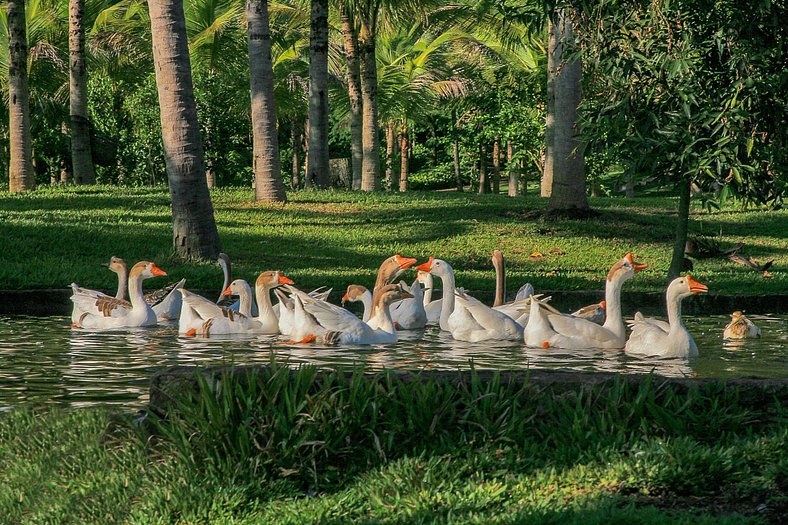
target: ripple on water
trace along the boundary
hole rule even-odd
[[[147,402],[149,378],[162,367],[189,364],[209,365],[267,363],[274,357],[291,365],[310,364],[325,368],[377,370],[387,368],[414,370],[448,370],[467,369],[472,365],[478,369],[557,369],[587,372],[598,371],[621,373],[655,373],[667,376],[732,377],[788,377],[788,315],[748,316],[764,331],[763,339],[729,342],[722,341],[722,329],[729,320],[728,316],[687,317],[686,322],[700,349],[700,356],[694,360],[671,359],[644,359],[624,355],[621,351],[579,350],[573,351],[529,348],[517,342],[491,342],[474,344],[456,341],[436,328],[400,333],[400,341],[394,345],[335,347],[288,345],[269,337],[229,336],[207,339],[179,337],[175,326],[144,329],[91,332],[71,329],[66,317],[0,317],[0,411],[21,404],[44,404],[51,403],[79,406],[95,405],[137,407]]]

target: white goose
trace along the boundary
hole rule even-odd
[[[524,332],[525,343],[529,346],[545,348],[553,347],[557,348],[574,349],[592,348],[613,349],[623,348],[626,341],[626,334],[621,311],[620,296],[623,283],[648,265],[635,263],[631,252],[627,254],[613,266],[607,275],[605,293],[607,308],[607,318],[604,325],[600,326],[588,320],[568,315],[547,312],[540,300],[532,301],[529,319]]]
[[[685,358],[697,356],[698,352],[697,346],[683,323],[681,313],[681,300],[692,295],[709,291],[707,286],[696,281],[688,274],[686,277],[678,277],[669,284],[666,294],[666,298],[668,313],[668,323],[651,318],[644,318],[640,312],[636,313],[634,321],[629,323],[632,329],[629,339],[624,350],[628,353],[656,357],[676,357]]]
[[[452,331],[452,335],[454,339],[472,342],[488,340],[523,340],[523,327],[507,315],[482,303],[459,289],[456,293],[458,306],[462,307],[474,320],[476,324],[466,325]]]
[[[370,317],[368,323],[373,329],[380,328],[376,323],[383,317],[376,315],[377,308],[382,304],[379,299],[379,291],[384,286],[389,284],[405,270],[415,263],[417,259],[402,257],[399,253],[383,261],[378,270],[375,285],[372,291],[372,300],[370,313]]]
[[[274,292],[278,299],[278,303],[272,307],[274,311],[278,316],[279,320],[279,332],[283,335],[290,335],[294,327],[295,317],[295,305],[294,300],[286,295],[282,290],[275,288]],[[333,288],[320,287],[308,293],[311,296],[326,301]]]
[[[142,280],[167,274],[151,262],[143,261],[136,264],[131,270],[128,282],[128,290],[131,302],[103,295],[97,296],[91,291],[77,290],[71,298],[77,308],[82,312],[76,322],[71,325],[74,327],[97,329],[137,327],[155,325],[157,321],[155,313],[151,307],[145,300],[142,290]]]
[[[241,279],[233,281],[220,295],[220,299],[232,295],[239,295],[239,311],[231,310],[230,308],[221,306],[201,296],[184,289],[179,289],[183,299],[183,304],[179,321],[179,333],[190,336],[199,335],[205,337],[213,335],[244,334],[260,333],[261,324],[251,316],[252,298],[252,292],[248,283]]]
[[[346,302],[362,302],[363,307],[362,321],[367,322],[370,316],[372,303],[372,293],[365,287],[361,285],[354,285],[352,284],[347,287],[346,292],[342,298],[342,303],[343,307]]]
[[[218,305],[227,306],[232,310],[239,311],[240,307],[240,300],[231,302],[230,296],[224,295],[224,291],[228,288],[232,280],[232,262],[228,254],[222,252],[218,254],[217,263],[221,266],[223,274],[223,282],[220,295],[216,302]],[[251,316],[257,316],[258,314],[257,305],[252,301],[252,305]],[[276,313],[279,313],[274,306]],[[232,303],[228,305],[225,303]]]
[[[327,302],[318,300],[291,286],[286,287],[292,294],[297,295],[303,303],[306,312],[310,313],[323,330],[322,334],[307,334],[306,337],[321,337],[325,344],[372,344],[393,343],[397,342],[397,334],[390,315],[389,306],[393,301],[411,297],[410,293],[402,289],[399,285],[392,284],[381,287],[376,295],[378,304],[376,304],[375,313],[378,328],[373,329],[351,312],[343,308]]]
[[[444,260],[435,258],[431,256],[426,262],[416,267],[416,269],[440,277],[442,281],[442,302],[439,323],[442,330],[452,333],[461,330],[483,330],[484,328],[476,322],[472,316],[468,313],[464,307],[456,308],[456,289],[454,272],[450,264]]]
[[[391,316],[397,329],[410,330],[417,330],[425,327],[427,323],[427,316],[424,305],[423,298],[423,290],[418,276],[409,289],[401,282],[401,288],[409,292],[413,298],[407,298],[390,305]]]

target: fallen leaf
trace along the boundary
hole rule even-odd
[[[533,252],[530,256],[529,258],[533,260],[539,259],[544,257],[542,253],[538,252]]]
[[[559,255],[564,255],[565,253],[564,251],[558,248],[551,248],[547,253]]]

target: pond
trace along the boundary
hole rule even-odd
[[[0,317],[0,411],[20,404],[85,406],[96,405],[136,408],[147,402],[149,378],[158,370],[165,366],[268,363],[273,357],[294,366],[305,363],[328,368],[362,367],[367,370],[390,368],[413,370],[434,369],[457,370],[474,366],[480,369],[558,369],[588,372],[655,373],[667,376],[788,378],[788,314],[749,316],[763,330],[763,339],[724,344],[721,331],[730,317],[719,315],[684,318],[700,349],[700,357],[690,360],[633,358],[618,351],[535,349],[513,342],[464,343],[456,341],[435,327],[428,327],[425,331],[401,332],[398,344],[361,347],[286,346],[274,339],[245,336],[204,339],[179,337],[175,325],[123,331],[92,332],[72,329],[66,316],[32,317]]]

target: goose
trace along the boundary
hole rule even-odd
[[[231,282],[221,295],[220,299],[232,295],[239,296],[239,311],[232,310],[228,307],[220,306],[206,298],[182,288],[179,290],[183,300],[183,304],[179,320],[179,333],[184,335],[193,336],[198,335],[203,336],[254,333],[259,333],[262,327],[261,323],[251,316],[252,296],[251,286],[244,280],[238,279]]]
[[[176,291],[184,286],[187,279],[183,278],[179,281],[171,283],[166,286],[154,291],[144,294],[145,300],[153,309],[158,321],[170,321],[178,319],[182,302],[181,295]],[[128,277],[127,263],[124,259],[112,256],[109,263],[103,263],[107,267],[118,274],[119,282],[116,298],[126,300],[126,293]]]
[[[629,323],[632,329],[629,339],[626,343],[625,352],[629,354],[634,354],[655,357],[673,357],[688,358],[697,356],[698,352],[697,346],[683,323],[681,313],[681,301],[685,298],[698,293],[708,292],[707,286],[695,281],[689,274],[684,277],[679,277],[673,280],[666,289],[666,300],[668,312],[668,322],[644,317],[639,311],[635,315],[634,320]]]
[[[71,325],[74,327],[96,329],[138,327],[155,325],[157,321],[156,316],[151,306],[145,301],[142,289],[142,280],[167,274],[152,262],[143,261],[134,265],[129,274],[128,285],[129,301],[108,296],[102,294],[98,296],[92,293],[79,290],[74,293],[71,298],[77,308],[82,312],[78,320]]]
[[[456,290],[456,301],[474,320],[475,324],[463,326],[452,331],[452,338],[459,340],[473,342],[488,340],[523,340],[523,327],[507,315],[493,308],[489,307],[461,290]]]
[[[396,328],[406,330],[414,330],[424,328],[427,323],[427,316],[423,301],[423,290],[418,277],[414,281],[411,287],[407,287],[404,282],[400,282],[400,287],[411,294],[411,298],[404,299],[390,305],[391,316]]]
[[[442,282],[442,302],[439,323],[441,330],[447,331],[451,333],[457,330],[484,330],[465,309],[464,307],[456,308],[456,289],[454,272],[450,264],[444,260],[435,258],[431,255],[426,262],[416,267],[416,269],[440,277]]]
[[[372,293],[365,287],[361,285],[355,285],[351,284],[347,288],[345,293],[342,298],[342,303],[343,307],[346,302],[361,302],[363,306],[362,320],[366,323],[369,319],[371,310],[372,298]]]
[[[609,349],[622,349],[626,341],[626,334],[621,312],[620,296],[623,283],[648,266],[634,262],[632,253],[628,253],[619,261],[613,265],[606,278],[605,298],[607,307],[607,318],[604,325],[600,326],[588,320],[572,316],[548,312],[541,300],[531,301],[530,315],[524,331],[524,339],[527,346],[546,348],[552,347],[570,349],[596,348]]]
[[[231,296],[224,295],[224,292],[230,285],[232,278],[232,262],[229,256],[226,253],[222,252],[218,254],[217,263],[221,266],[223,274],[223,282],[220,295],[216,302],[218,304],[223,305],[231,301]],[[227,306],[232,310],[239,311],[240,305],[240,300],[236,300]],[[258,315],[258,309],[253,300],[251,313],[253,317]],[[275,304],[274,309],[277,314],[278,314],[277,306]]]
[[[724,329],[723,335],[724,339],[729,340],[738,339],[757,338],[761,337],[761,330],[744,315],[742,311],[734,311],[731,315],[731,321]]]
[[[599,303],[594,304],[583,307],[572,313],[572,316],[586,319],[599,325],[603,325],[605,320],[606,304],[604,300]]]
[[[378,270],[375,285],[372,291],[372,300],[368,324],[374,329],[378,328],[377,323],[383,318],[376,315],[376,311],[382,304],[378,297],[380,288],[389,284],[405,270],[411,267],[416,261],[416,259],[403,257],[399,254],[395,254],[382,262]]]
[[[303,303],[304,308],[322,329],[322,334],[310,334],[298,333],[306,338],[320,337],[325,344],[372,344],[393,343],[397,342],[397,333],[390,315],[389,306],[394,301],[412,297],[410,293],[406,291],[398,284],[389,284],[379,288],[379,293],[375,294],[377,302],[375,313],[378,329],[372,327],[344,308],[311,297],[294,287],[287,286],[288,291],[297,296]]]
[[[290,335],[294,325],[295,307],[293,299],[287,296],[282,290],[275,288],[274,292],[279,302],[273,306],[274,312],[278,315],[279,321],[279,332],[284,335]],[[326,301],[333,288],[324,289],[324,287],[320,287],[308,293],[311,296]]]

